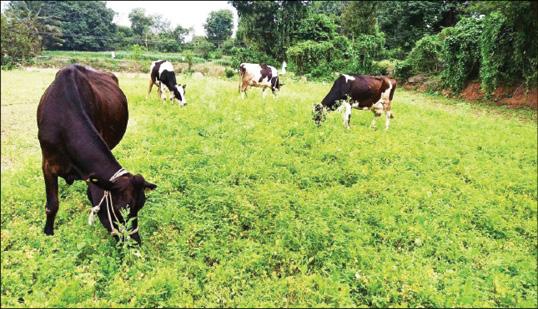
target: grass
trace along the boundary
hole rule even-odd
[[[194,80],[179,76],[180,83],[187,82],[188,107],[160,103],[155,92],[145,101],[146,74],[117,74],[129,101],[130,119],[126,135],[114,152],[122,166],[157,184],[140,215],[140,228],[143,244],[140,250],[117,247],[101,225],[87,226],[89,207],[83,181],[70,186],[60,181],[60,205],[54,237],[43,236],[45,194],[41,172],[35,113],[41,93],[53,79],[56,70],[2,71],[2,125],[1,306],[58,307],[250,306],[429,306],[537,307],[537,137],[536,112],[487,107],[397,89],[393,106],[395,114],[390,131],[368,129],[372,114],[354,110],[349,131],[342,128],[341,115],[333,112],[319,129],[312,124],[310,111],[312,103],[319,102],[331,86],[327,84],[286,81],[279,98],[262,100],[258,89],[251,90],[247,99],[238,100],[237,81],[209,78]]]

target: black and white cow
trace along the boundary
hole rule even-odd
[[[391,110],[391,104],[396,87],[396,80],[383,76],[354,75],[352,76],[343,74],[335,80],[332,87],[321,103],[313,105],[313,119],[318,126],[324,119],[324,115],[325,111],[332,111],[340,107],[344,108],[344,113],[343,118],[345,127],[349,129],[352,108],[363,109],[370,109],[375,115],[370,127],[376,127],[376,118],[385,112],[386,118],[385,129],[388,129],[390,124],[390,118],[393,118]]]
[[[164,102],[167,98],[166,92],[171,92],[170,97],[170,101],[176,99],[181,106],[185,106],[187,102],[185,97],[185,93],[186,85],[178,85],[176,79],[173,66],[172,66],[171,62],[164,60],[153,61],[150,67],[150,79],[148,92],[147,97],[150,93],[154,84],[157,85],[159,94]]]
[[[242,63],[239,68],[240,76],[240,81],[239,90],[243,99],[249,86],[258,87],[262,87],[262,94],[265,98],[267,88],[271,88],[274,98],[275,98],[281,86],[284,86],[280,82],[276,68],[272,66],[266,64],[262,64]]]

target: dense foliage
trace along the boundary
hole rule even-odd
[[[36,19],[35,16],[28,16],[22,19],[14,17],[9,11],[5,14],[1,13],[1,28],[0,30],[2,34],[1,39],[1,64],[3,68],[9,68],[18,63],[22,63],[28,61],[41,51],[41,39],[38,32],[35,27],[36,23]],[[6,33],[11,33],[17,35],[3,35]],[[19,22],[23,20],[24,23]]]

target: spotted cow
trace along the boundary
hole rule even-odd
[[[239,68],[240,77],[240,81],[239,90],[243,99],[246,95],[246,91],[249,86],[258,87],[262,87],[262,93],[263,97],[266,97],[266,88],[270,88],[275,98],[282,85],[284,84],[280,83],[278,73],[275,67],[266,64],[262,64],[242,63]]]
[[[159,94],[162,100],[166,102],[167,96],[165,92],[170,92],[170,101],[177,100],[180,105],[182,106],[186,105],[187,102],[185,97],[186,85],[178,85],[176,79],[173,66],[172,66],[171,62],[164,60],[153,61],[150,67],[150,76],[149,87],[148,91],[147,96],[148,97],[152,89],[152,87],[155,83],[157,85]]]
[[[323,121],[325,112],[335,110],[340,107],[344,109],[343,119],[345,128],[349,128],[352,108],[363,109],[369,109],[374,113],[374,117],[371,123],[371,127],[376,127],[376,117],[380,117],[384,111],[386,116],[385,129],[388,129],[390,124],[390,118],[393,118],[391,108],[391,104],[396,87],[396,80],[383,76],[353,75],[342,74],[335,81],[332,87],[321,103],[313,105],[313,119],[318,126]]]

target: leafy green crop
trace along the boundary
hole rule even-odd
[[[537,307],[537,129],[535,112],[472,104],[396,89],[393,105],[395,117],[388,132],[370,129],[371,112],[353,111],[350,130],[344,130],[340,113],[330,113],[322,126],[316,127],[311,119],[311,105],[321,100],[332,84],[285,81],[278,99],[262,99],[259,88],[250,90],[248,99],[240,100],[236,80],[210,78],[191,79],[179,74],[178,81],[187,84],[188,107],[161,102],[155,93],[145,100],[146,74],[118,74],[120,85],[128,97],[130,117],[126,136],[113,152],[123,167],[157,184],[140,213],[141,249],[116,244],[101,225],[87,226],[89,206],[83,181],[68,186],[60,179],[60,205],[54,237],[43,236],[45,192],[41,172],[35,113],[40,96],[53,79],[57,70],[1,71],[2,85],[1,296],[1,306],[40,307],[47,306],[70,307],[179,307],[384,306],[437,307],[454,306]]]

